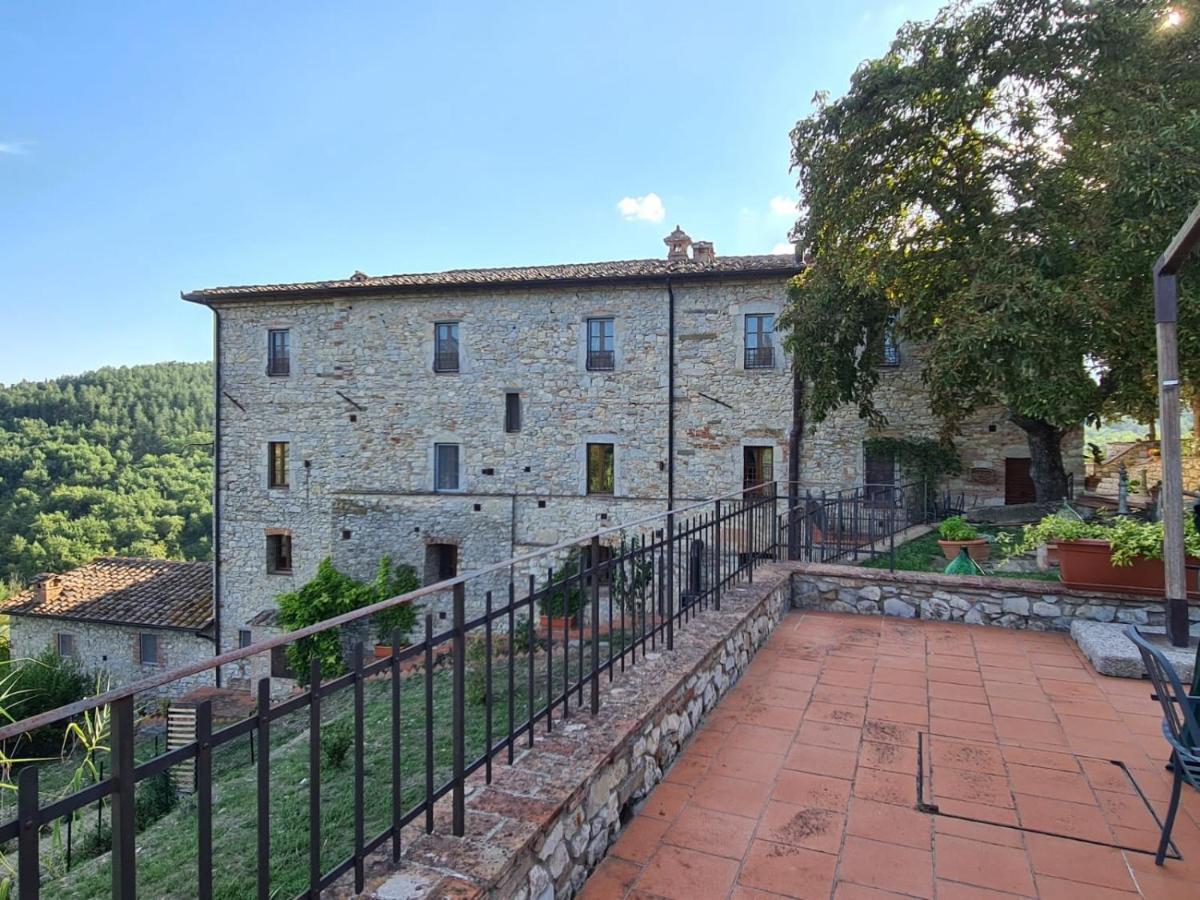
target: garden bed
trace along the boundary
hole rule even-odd
[[[948,563],[939,544],[939,533],[935,530],[897,546],[895,552],[895,570],[932,573],[943,573]],[[1000,554],[993,554],[993,559],[981,565],[987,577],[1015,578],[1048,581],[1059,581],[1057,570],[1040,571],[1032,567],[1032,560],[1021,558],[998,564],[995,558]],[[983,526],[978,529],[981,536],[993,542],[1001,535],[1008,535],[1018,540],[1022,530],[1018,527],[991,527]],[[891,569],[891,556],[886,552],[862,564],[863,568]],[[1016,567],[1027,565],[1031,570]]]

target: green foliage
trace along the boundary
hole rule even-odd
[[[977,540],[979,536],[978,529],[969,523],[961,516],[951,516],[942,521],[937,530],[942,540],[949,541],[966,541]]]
[[[529,626],[530,624],[528,616],[522,616],[514,623],[515,633],[509,636],[515,653],[522,654],[529,652],[531,648],[531,642],[529,632]]]
[[[653,578],[653,563],[647,554],[638,554],[644,545],[645,539],[640,540],[635,536],[627,542],[622,538],[619,554],[611,568],[610,585],[611,594],[618,606],[628,614],[639,614],[644,604],[643,592]]]
[[[415,569],[408,565],[398,565],[393,569],[390,558],[386,556],[381,558],[377,575],[374,585],[375,597],[374,602],[402,595],[417,590],[421,585]],[[381,643],[390,643],[395,630],[399,630],[402,642],[406,642],[417,621],[417,611],[413,603],[409,602],[395,606],[375,616],[375,626],[377,638]]]
[[[794,283],[782,324],[797,369],[812,383],[806,394],[809,421],[818,423],[846,403],[875,425],[884,420],[874,401],[888,321],[914,349],[935,415],[952,435],[980,405],[1001,404],[1029,435],[1039,497],[1066,483],[1054,450],[1064,431],[1086,418],[1124,411],[1144,421],[1154,399],[1154,323],[1147,311],[1151,264],[1186,218],[1200,193],[1200,59],[1197,52],[1200,16],[1186,15],[1179,27],[1162,28],[1167,0],[1118,0],[1088,4],[1065,0],[998,0],[951,3],[931,22],[903,26],[887,53],[860,66],[845,97],[832,101],[819,94],[815,113],[798,123],[791,136],[803,210],[793,234],[815,261]],[[1181,279],[1180,360],[1188,383],[1200,381],[1200,314],[1196,279]]]
[[[923,483],[928,496],[927,502],[936,496],[937,487],[944,477],[958,474],[961,470],[961,460],[951,440],[945,437],[941,439],[921,438],[901,438],[885,436],[869,437],[863,444],[868,453],[890,454],[898,461],[904,480]]]
[[[404,592],[407,585],[416,586],[416,573],[408,566],[399,566],[393,571],[390,558],[384,557],[380,562],[376,579],[367,585],[337,571],[329,558],[322,560],[313,579],[296,591],[281,595],[276,598],[280,613],[280,623],[286,630],[295,630],[319,623],[335,616],[362,608]],[[332,628],[294,642],[287,647],[288,661],[298,681],[303,684],[308,683],[311,659],[320,660],[322,677],[334,677],[347,671],[340,641],[340,629]],[[409,603],[376,616],[376,628],[390,639],[392,627],[400,627],[405,634],[415,620],[416,612]],[[377,624],[381,618],[387,627]]]
[[[1114,566],[1129,566],[1138,558],[1162,560],[1164,541],[1164,527],[1162,522],[1146,522],[1130,517],[1116,517],[1110,520],[1085,522],[1077,517],[1056,513],[1024,527],[1019,542],[1007,542],[1006,555],[1010,556],[1029,551],[1044,543],[1090,539],[1107,541],[1110,545],[1112,562]],[[1188,556],[1200,557],[1200,536],[1190,515],[1184,518],[1185,550]]]
[[[353,743],[353,732],[349,722],[343,719],[328,724],[323,727],[321,733],[321,749],[324,765],[328,768],[336,770],[341,769],[344,765],[349,751]]]
[[[485,704],[487,697],[487,674],[486,670],[487,648],[484,640],[480,638],[474,638],[467,641],[465,658],[466,672],[464,691],[467,702],[481,706]]]
[[[583,604],[583,598],[578,579],[580,563],[580,552],[576,549],[572,549],[566,559],[556,571],[551,574],[550,583],[545,594],[539,600],[539,609],[542,615],[553,618],[575,618]]]
[[[135,798],[135,826],[137,831],[141,831],[170,812],[176,807],[178,800],[175,789],[167,772],[160,772],[141,782],[138,786]]]
[[[165,363],[156,365],[104,370],[43,382],[25,382],[0,388],[0,579],[26,578],[43,571],[63,571],[103,555],[135,555],[159,558],[206,559],[210,557],[212,461],[210,432],[213,410],[210,364]]]
[[[92,681],[75,660],[59,657],[50,647],[34,658],[14,664],[12,684],[13,692],[6,711],[16,719],[26,718],[82,699],[91,693]],[[62,721],[29,733],[23,738],[22,749],[26,755],[39,756],[57,755],[62,747],[68,724]]]

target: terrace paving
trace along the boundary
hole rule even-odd
[[[1071,900],[1200,897],[1200,793],[1186,787],[1173,837],[1184,859],[1153,865],[1158,829],[1137,788],[1162,816],[1170,789],[1157,704],[1150,697],[1149,683],[1097,675],[1066,635],[940,623],[794,611],[784,619],[738,683],[705,722],[585,885],[585,898],[830,898],[848,900],[918,897],[954,900],[1022,897]]]

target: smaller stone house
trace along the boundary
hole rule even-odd
[[[10,653],[13,659],[33,658],[50,646],[60,656],[75,658],[85,671],[103,673],[112,688],[139,681],[163,670],[210,658],[214,654],[213,621],[213,573],[211,563],[113,557],[99,559],[68,572],[39,576],[29,588],[0,604],[0,614],[9,616]],[[174,695],[212,682],[212,673],[202,673],[164,686],[163,691]]]

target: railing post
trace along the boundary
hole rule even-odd
[[[354,857],[355,889],[356,893],[363,893],[365,878],[364,853],[365,835],[364,810],[365,798],[365,776],[364,745],[365,741],[364,710],[363,645],[361,641],[356,641],[353,648],[353,707],[355,740],[354,747]]]
[[[321,704],[320,700],[321,668],[319,659],[314,656],[310,661],[310,681],[309,788],[309,893],[312,898],[319,898],[322,871],[321,860],[321,813],[320,781],[321,767]]]
[[[391,760],[392,780],[391,809],[392,837],[392,861],[397,863],[401,854],[401,822],[403,813],[402,749],[402,727],[400,648],[401,636],[399,628],[394,628],[391,637],[391,657],[390,661],[391,689]]]
[[[674,513],[670,511],[667,516],[666,567],[666,632],[667,650],[673,650],[674,636],[674,552],[675,537]]]
[[[772,558],[778,560],[780,555],[779,552],[780,542],[778,508],[778,481],[772,481],[772,494],[770,511],[771,521],[771,552]]]
[[[600,590],[600,544],[598,535],[593,535],[591,542],[590,554],[591,566],[591,598],[592,644],[591,650],[592,672],[590,690],[590,711],[594,716],[599,710],[599,634],[600,604],[599,598]],[[610,596],[612,589],[610,577]],[[611,642],[610,644],[610,662],[611,660]]]
[[[714,607],[718,612],[721,607],[720,603],[723,584],[723,574],[722,542],[721,535],[723,526],[721,516],[721,502],[718,498],[715,502],[715,519],[714,540],[716,559],[716,569],[714,599]]]
[[[39,773],[36,765],[25,765],[18,777],[18,819],[19,827],[18,850],[18,879],[20,900],[38,900],[40,893],[40,867],[39,844],[40,838],[38,821],[39,803]]]
[[[127,696],[113,702],[111,708],[112,721],[111,778],[113,787],[110,811],[110,822],[112,838],[111,864],[112,882],[112,897],[116,900],[136,900],[135,798],[134,747],[134,719],[133,696]]]
[[[195,771],[195,786],[197,798],[198,876],[198,897],[202,900],[210,900],[212,893],[212,718],[211,701],[204,701],[196,708],[196,737],[197,751]]]
[[[453,704],[452,727],[453,755],[452,827],[454,836],[463,836],[465,832],[465,791],[464,787],[465,749],[465,585],[460,582],[453,586],[453,612],[454,626],[453,649]]]
[[[269,736],[270,722],[270,677],[263,677],[258,681],[257,688],[258,707],[257,711],[258,753],[256,763],[257,769],[257,900],[270,900],[270,740]]]

